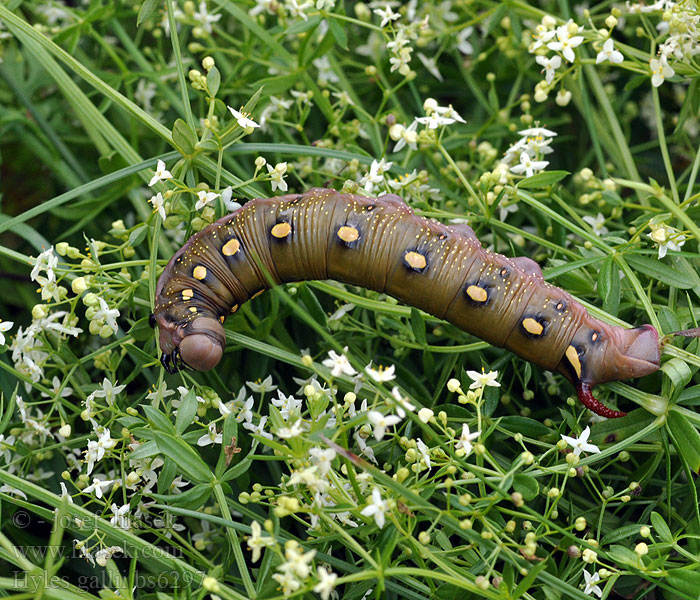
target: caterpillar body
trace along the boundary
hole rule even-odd
[[[376,199],[319,188],[302,193],[252,201],[192,236],[169,262],[158,281],[152,322],[158,325],[163,367],[172,373],[183,364],[197,370],[210,370],[220,361],[225,345],[223,320],[245,302],[275,283],[332,279],[382,292],[449,322],[495,346],[503,347],[546,369],[562,373],[576,387],[580,400],[593,411],[610,418],[625,414],[605,407],[592,396],[591,388],[594,384],[651,374],[660,367],[658,332],[651,324],[631,329],[608,325],[590,315],[581,304],[564,291],[544,281],[539,265],[527,257],[509,258],[483,248],[468,225],[446,225],[417,216],[398,196],[387,194]]]

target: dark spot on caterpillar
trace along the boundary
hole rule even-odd
[[[155,328],[156,324],[156,320],[155,315],[154,313],[150,313],[149,318],[149,325],[151,328]]]
[[[600,336],[599,332],[595,331],[593,332],[592,333],[590,338],[591,340],[591,342],[597,342],[600,340]]]
[[[509,274],[509,270],[507,268],[503,267],[500,272],[500,274],[501,278],[505,280]]]
[[[605,439],[605,443],[613,443],[617,441],[618,435],[618,434],[613,432],[613,433],[608,434]]]
[[[541,316],[525,315],[520,324],[521,329],[526,336],[535,339],[540,338],[545,335],[549,320]]]
[[[558,302],[556,306],[556,310],[561,313],[565,311],[566,309],[566,303],[561,301],[559,302]]]
[[[375,205],[373,204],[366,207],[365,206],[365,210],[370,211],[372,211],[375,207]]]

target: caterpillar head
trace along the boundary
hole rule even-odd
[[[155,321],[159,328],[159,342],[162,353],[161,362],[168,373],[175,373],[183,364],[195,370],[204,371],[211,369],[217,365],[221,359],[225,345],[224,329],[218,319],[206,316],[200,316],[191,321],[183,323],[169,319],[167,313],[155,315]]]

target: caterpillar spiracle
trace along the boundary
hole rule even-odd
[[[183,364],[195,370],[208,370],[219,364],[225,345],[223,320],[245,302],[275,283],[331,279],[383,292],[446,321],[498,347],[503,347],[546,369],[563,374],[576,388],[579,398],[585,406],[605,417],[617,417],[625,414],[603,406],[590,392],[594,384],[644,376],[660,368],[659,336],[651,324],[632,329],[609,325],[591,316],[581,304],[563,290],[545,282],[538,264],[526,257],[509,258],[484,249],[468,225],[446,225],[416,215],[399,197],[389,194],[374,199],[320,188],[297,194],[253,200],[192,236],[173,256],[158,280],[152,324],[158,324],[162,365],[172,374]]]

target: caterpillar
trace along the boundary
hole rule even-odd
[[[219,364],[225,345],[223,321],[245,302],[275,284],[305,280],[332,279],[382,292],[447,321],[497,347],[503,347],[546,369],[559,372],[573,384],[582,403],[597,414],[611,418],[625,415],[602,405],[590,391],[595,384],[644,376],[660,368],[659,334],[651,324],[631,329],[609,325],[593,317],[568,293],[546,282],[537,263],[526,257],[509,258],[483,248],[472,229],[465,224],[445,225],[416,215],[398,196],[387,194],[375,199],[318,187],[305,193],[253,200],[192,236],[169,262],[158,280],[152,326],[158,324],[162,366],[171,374],[184,365],[196,370],[208,370]]]

